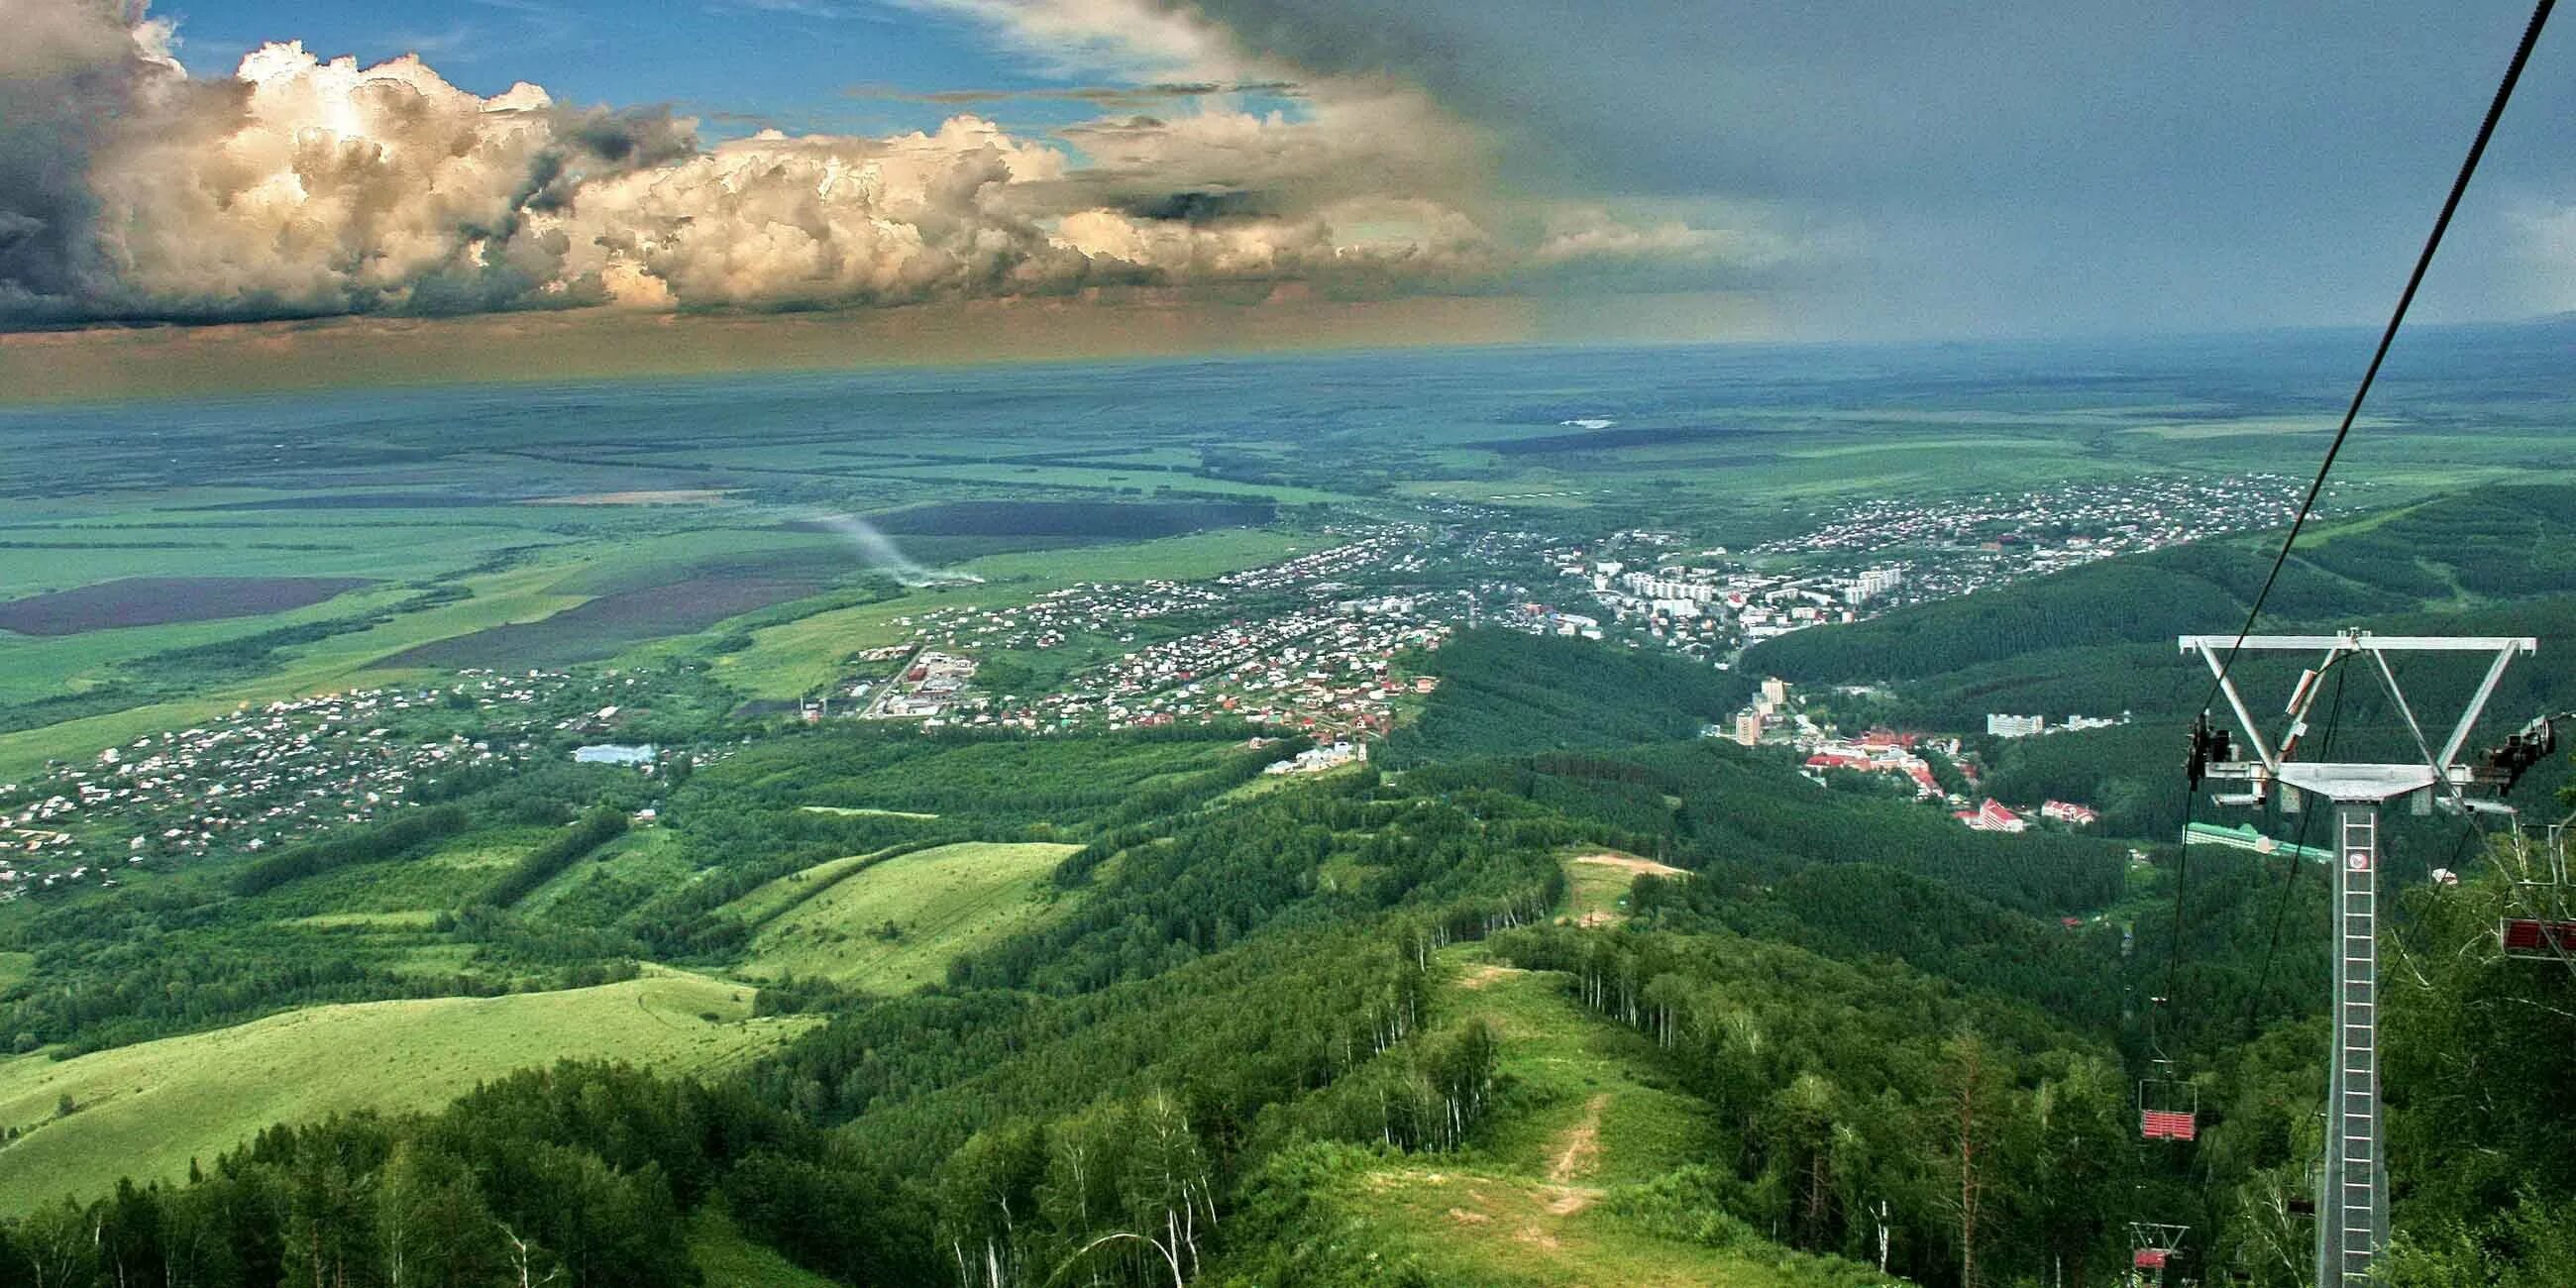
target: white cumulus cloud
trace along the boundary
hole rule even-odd
[[[488,99],[454,86],[415,56],[365,67],[284,42],[253,51],[229,77],[192,78],[171,55],[171,30],[134,0],[0,0],[18,38],[0,48],[0,325],[610,306],[667,309],[817,309],[1072,293],[1103,286],[1185,287],[1300,282],[1347,294],[1482,290],[1592,260],[1718,261],[1750,245],[1673,220],[1630,226],[1600,209],[1524,210],[1495,189],[1491,140],[1406,85],[1346,79],[1302,86],[1294,111],[1245,111],[1222,96],[1161,115],[1114,115],[1035,139],[967,114],[928,130],[885,137],[763,134],[708,146],[668,113],[572,109],[524,82]],[[1247,78],[1281,73],[1244,57],[1203,17],[1128,0],[922,0],[1002,27],[1071,65],[1113,65],[1139,75]]]

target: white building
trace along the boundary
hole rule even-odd
[[[2041,715],[2026,716],[1990,713],[1986,719],[1986,732],[1991,736],[2009,738],[2036,736],[2046,732],[2046,717]]]

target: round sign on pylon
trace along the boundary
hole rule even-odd
[[[2371,865],[2370,860],[2371,856],[2369,850],[2353,850],[2347,852],[2347,865],[2349,870],[2356,872],[2368,871]]]

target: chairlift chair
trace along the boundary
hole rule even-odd
[[[2198,1088],[2190,1082],[2170,1077],[2169,1061],[2156,1060],[2158,1076],[2141,1080],[2139,1086],[2140,1130],[2142,1139],[2189,1142],[2197,1138]]]
[[[2497,944],[2507,957],[2534,959],[2564,959],[2576,955],[2576,915],[2571,915],[2568,901],[2567,850],[2571,817],[2550,827],[2546,845],[2533,855],[2517,834],[2517,869],[2514,873],[2517,912],[2529,910],[2539,914],[2506,916],[2499,919]]]

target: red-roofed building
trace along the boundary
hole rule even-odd
[[[2012,833],[2022,832],[2029,826],[2022,818],[1996,800],[1988,797],[1977,810],[1954,812],[1954,817],[1973,830]]]
[[[2084,826],[2097,822],[2100,817],[2099,811],[2080,804],[2050,800],[2042,806],[2041,816],[2046,819],[2062,822],[2075,826]]]

